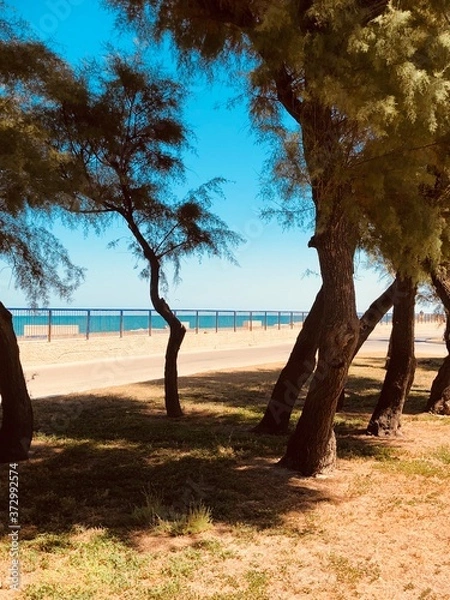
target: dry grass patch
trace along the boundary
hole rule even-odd
[[[262,414],[279,370],[269,366],[182,378],[181,389],[186,417],[170,421],[163,415],[161,383],[145,383],[89,393],[35,401],[36,437],[32,461],[20,465],[20,499],[22,590],[17,596],[4,589],[1,596],[32,600],[183,599],[239,600],[385,598],[391,600],[450,599],[450,570],[448,521],[450,517],[450,419],[421,414],[437,362],[422,360],[403,422],[403,437],[390,440],[369,438],[363,434],[384,376],[383,359],[361,358],[353,366],[344,411],[336,417],[339,459],[337,472],[326,478],[304,479],[274,466],[282,454],[287,440],[282,436],[255,436],[250,431]],[[3,526],[1,570],[3,585],[7,586],[9,539]],[[6,523],[6,491],[4,493],[2,523]],[[2,466],[4,482],[8,470]]]

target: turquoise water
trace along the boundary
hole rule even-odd
[[[73,325],[78,326],[78,333],[85,335],[99,333],[123,332],[142,331],[150,333],[154,330],[166,329],[166,323],[155,311],[143,310],[127,310],[75,309],[71,310],[53,309],[44,309],[33,311],[26,309],[10,309],[13,315],[13,324],[17,337],[47,337],[49,326]],[[189,329],[229,329],[247,327],[250,320],[257,326],[270,328],[304,322],[307,312],[295,312],[255,311],[251,313],[242,311],[199,311],[179,310],[176,315],[184,323],[189,324]]]

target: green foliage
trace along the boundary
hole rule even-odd
[[[159,269],[166,262],[173,262],[178,276],[180,260],[185,255],[206,253],[233,259],[230,249],[241,241],[240,237],[229,230],[225,223],[210,211],[212,197],[222,195],[220,178],[213,179],[190,192],[180,201],[169,191],[170,183],[182,180],[184,171],[179,152],[188,147],[188,131],[182,122],[181,101],[185,91],[182,86],[164,77],[160,70],[153,69],[137,56],[125,58],[112,55],[104,69],[95,63],[75,77],[71,97],[64,95],[56,108],[43,112],[43,120],[47,127],[53,127],[57,142],[57,150],[70,152],[77,160],[77,173],[84,186],[83,191],[69,207],[77,219],[83,214],[91,223],[108,222],[111,218],[120,217],[125,220],[132,234],[130,248],[140,260],[144,258]],[[144,268],[143,275],[148,278],[150,269]]]
[[[61,166],[68,166],[67,155],[56,152],[50,143],[48,129],[44,127],[40,119],[40,110],[52,103],[57,90],[63,89],[70,75],[64,62],[42,44],[23,37],[28,34],[9,19],[0,20],[0,254],[2,259],[11,266],[16,286],[24,291],[33,305],[40,300],[47,302],[49,290],[53,289],[60,297],[69,298],[82,279],[82,270],[72,264],[64,248],[49,231],[37,223],[37,210],[48,219],[52,210],[74,192],[75,182],[62,175]]]
[[[81,283],[84,270],[72,264],[66,251],[54,235],[46,229],[37,225],[35,217],[28,212],[15,216],[8,214],[7,210],[1,210],[2,203],[0,199],[0,255],[5,262],[12,267],[16,287],[24,291],[32,304],[37,305],[38,299],[47,302],[49,289],[53,289],[60,297],[69,298],[74,289]]]
[[[450,24],[443,1],[390,3],[385,0],[317,0],[304,4],[291,0],[268,2],[264,0],[225,1],[183,0],[109,0],[112,5],[123,8],[130,20],[141,19],[141,34],[160,37],[169,33],[183,62],[198,61],[210,66],[234,56],[242,57],[253,117],[259,130],[277,140],[270,175],[275,185],[266,184],[264,191],[269,200],[284,198],[287,204],[267,209],[266,216],[281,216],[285,225],[308,223],[307,203],[309,185],[318,213],[317,229],[322,230],[337,201],[361,232],[361,244],[372,252],[382,254],[396,270],[420,278],[423,260],[439,262],[444,254],[448,198],[442,197],[439,205],[431,205],[423,193],[424,186],[434,186],[436,165],[445,170],[448,151],[441,142],[449,126],[449,100]]]

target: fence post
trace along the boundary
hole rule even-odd
[[[267,311],[265,311],[264,316],[264,329],[266,332],[267,328]]]
[[[236,324],[237,317],[237,315],[236,311],[233,311],[233,327],[235,333],[236,331],[237,322]]]
[[[50,342],[52,337],[52,309],[49,309],[48,312],[48,342]]]
[[[250,311],[249,314],[249,329],[251,332],[253,328],[252,317],[252,311]]]
[[[195,333],[198,334],[199,330],[199,312],[200,311],[196,310],[195,321]]]
[[[149,310],[149,323],[148,327],[149,335],[150,337],[152,334],[152,310]]]
[[[217,334],[218,330],[218,315],[219,315],[218,311],[216,311],[215,316],[215,331]]]
[[[281,328],[281,313],[282,312],[278,311],[278,330],[282,329]]]
[[[291,310],[290,317],[290,329],[293,329],[294,325],[293,318],[293,313]]]
[[[89,340],[90,332],[90,324],[91,310],[89,309],[87,310],[86,321],[86,340]]]
[[[120,310],[120,315],[119,332],[120,338],[124,337],[123,336],[123,310]]]

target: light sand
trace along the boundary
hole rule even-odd
[[[24,341],[19,341],[22,364],[26,367],[37,366],[45,364],[57,364],[107,358],[113,358],[131,356],[163,355],[165,351],[168,339],[168,333],[162,332],[151,335],[134,335],[128,334],[121,338],[117,335],[92,336],[89,340],[83,338],[61,339],[55,339],[50,342],[42,340]],[[245,330],[219,330],[216,334],[214,330],[202,330],[197,334],[193,331],[188,331],[183,342],[182,351],[197,350],[239,348],[283,343],[288,342],[293,344],[299,332],[298,326],[293,329],[288,327],[263,329]]]
[[[55,339],[50,342],[41,340],[19,341],[22,363],[25,367],[93,360],[103,358],[112,358],[132,356],[164,355],[168,337],[168,332],[159,332],[149,336],[144,334],[136,335],[126,334],[122,339],[117,334],[93,336],[87,341],[83,338]],[[288,325],[279,329],[275,327],[250,331],[241,329],[235,332],[231,330],[202,330],[197,334],[193,331],[188,331],[182,346],[182,352],[197,350],[238,348],[285,343],[294,343],[300,329],[298,325],[291,329]],[[439,342],[443,340],[444,324],[416,324],[416,339]],[[381,324],[376,328],[371,337],[376,338],[389,336],[390,325]]]

